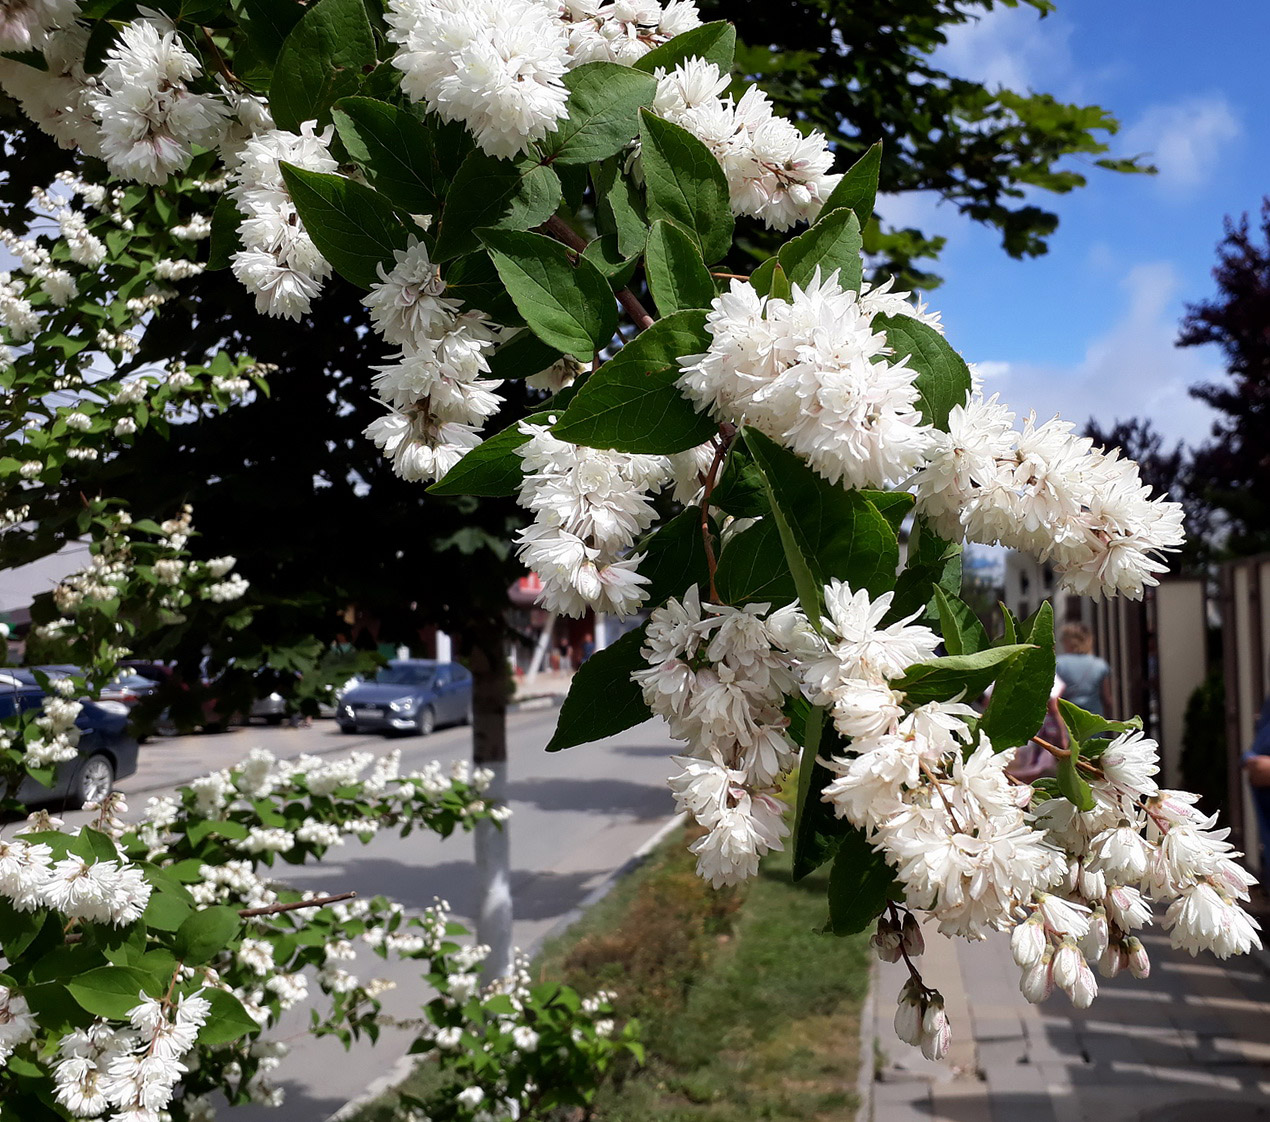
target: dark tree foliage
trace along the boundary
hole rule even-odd
[[[1246,555],[1270,550],[1270,294],[1270,196],[1263,203],[1259,224],[1254,226],[1246,213],[1237,223],[1227,219],[1213,275],[1219,292],[1213,299],[1188,306],[1178,342],[1179,346],[1218,344],[1225,357],[1229,380],[1195,386],[1190,392],[1222,415],[1214,424],[1211,439],[1194,452],[1194,472],[1206,501],[1220,511],[1228,536],[1224,546],[1231,554]]]
[[[1196,570],[1208,559],[1213,527],[1212,511],[1206,501],[1197,480],[1192,453],[1181,440],[1169,447],[1149,418],[1118,420],[1106,430],[1092,417],[1085,426],[1084,435],[1106,449],[1119,449],[1123,456],[1138,462],[1142,479],[1156,497],[1167,495],[1171,500],[1183,503],[1187,536],[1185,547],[1170,561],[1173,571]]]
[[[997,7],[1017,7],[1020,0],[767,0],[747,4],[700,0],[703,17],[733,20],[738,30],[737,71],[769,92],[778,110],[824,132],[848,158],[838,161],[843,167],[878,140],[884,141],[880,188],[883,193],[931,191],[972,219],[1000,230],[1004,250],[1015,258],[1045,254],[1059,216],[1027,198],[1030,187],[1063,194],[1086,184],[1086,177],[1066,160],[1068,156],[1120,173],[1150,170],[1133,159],[1109,158],[1107,139],[1119,129],[1117,119],[1101,107],[1064,104],[1049,94],[995,89],[943,71],[931,57],[951,28],[979,19]],[[944,241],[912,228],[881,230],[875,222],[866,231],[865,249],[883,260],[882,271],[899,277],[902,287],[933,289],[940,279],[916,262],[938,256]],[[1044,16],[1056,7],[1050,0],[1021,0]]]

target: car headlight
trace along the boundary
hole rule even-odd
[[[408,712],[417,708],[418,704],[418,700],[413,697],[402,697],[390,702],[389,707],[393,712]]]
[[[122,702],[111,700],[101,700],[94,703],[101,709],[109,713],[121,716],[127,716],[131,713],[128,706]]]

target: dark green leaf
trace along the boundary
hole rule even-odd
[[[607,234],[591,241],[582,254],[597,267],[614,289],[621,289],[629,284],[639,264],[639,255],[625,258],[621,255],[617,234]]]
[[[944,645],[950,655],[973,654],[988,648],[990,641],[982,624],[972,608],[959,598],[947,594],[942,588],[935,586],[933,591],[936,609],[939,616]]]
[[[0,896],[0,944],[4,949],[6,957],[12,962],[17,960],[36,938],[49,916],[46,911],[26,912],[18,912],[7,898]]]
[[[886,906],[895,875],[881,854],[874,851],[860,829],[852,828],[842,839],[837,849],[829,876],[828,897],[831,930],[835,935],[844,936],[858,933],[871,926]]]
[[[589,378],[572,401],[554,432],[562,439],[593,447],[611,448],[628,453],[669,454],[690,449],[710,438],[717,426],[704,414],[699,414],[677,388],[679,355],[699,352],[703,346],[705,311],[691,310],[665,317],[628,344]]]
[[[791,284],[804,288],[812,281],[818,269],[823,282],[835,271],[839,273],[839,284],[844,289],[858,290],[861,284],[863,265],[861,256],[862,240],[858,220],[851,210],[842,208],[825,215],[807,231],[782,246],[778,255],[780,263]]]
[[[1058,759],[1056,776],[1058,787],[1063,796],[1080,810],[1087,812],[1095,809],[1095,802],[1090,786],[1081,775],[1077,766],[1080,758],[1079,744],[1073,742],[1070,746],[1070,753]]]
[[[1034,647],[1010,662],[995,683],[989,704],[980,722],[980,730],[987,735],[997,750],[1024,745],[1039,731],[1045,720],[1055,679],[1055,650],[1052,606],[1047,600],[1042,605],[1029,631],[1023,638]]]
[[[611,234],[618,239],[619,253],[626,258],[637,258],[643,254],[647,235],[647,222],[643,193],[621,169],[619,159],[612,159],[592,166],[592,178],[597,199],[596,210],[597,228],[601,234]]]
[[[142,917],[143,923],[156,930],[172,932],[178,930],[191,914],[191,909],[189,905],[172,894],[160,891],[156,891],[152,893]]]
[[[224,906],[213,906],[193,913],[180,925],[173,943],[173,951],[187,966],[205,963],[230,947],[242,928],[242,920],[234,909]]]
[[[608,344],[617,328],[617,311],[610,287],[598,269],[584,258],[573,259],[563,244],[534,233],[485,229],[479,234],[517,307],[535,334],[545,343],[588,363],[596,351]]]
[[[712,505],[736,518],[759,517],[770,511],[762,472],[754,463],[743,441],[734,440],[731,445],[720,476],[711,496]]]
[[[852,828],[847,821],[836,816],[831,806],[822,800],[821,792],[834,775],[818,761],[821,754],[829,754],[832,745],[840,743],[832,727],[827,727],[827,714],[822,708],[812,706],[801,697],[789,700],[786,710],[791,722],[788,734],[803,748],[800,765],[795,821],[792,837],[792,876],[795,881],[803,879],[831,857],[843,835]]]
[[[908,367],[918,372],[915,383],[920,393],[919,407],[925,421],[942,429],[947,429],[949,413],[953,407],[965,404],[971,383],[969,370],[965,362],[941,334],[933,328],[909,315],[877,316],[873,322],[874,329],[885,331],[888,344],[895,353],[896,359],[909,355]]]
[[[635,68],[651,74],[659,67],[671,71],[689,58],[700,58],[715,64],[723,75],[727,75],[732,67],[735,50],[736,32],[732,24],[725,21],[714,21],[689,30],[662,44],[639,59],[633,64]]]
[[[652,224],[646,249],[645,268],[651,293],[660,313],[664,316],[680,310],[709,307],[716,294],[714,281],[701,256],[696,242],[678,227],[660,219]]]
[[[1117,736],[1132,731],[1141,731],[1143,727],[1142,718],[1137,716],[1127,721],[1113,721],[1091,713],[1064,699],[1058,698],[1058,706],[1061,717],[1071,739],[1083,746],[1088,742],[1107,735]]]
[[[373,69],[377,60],[374,35],[362,0],[319,0],[290,31],[280,50],[270,86],[270,109],[279,128],[297,132],[303,122],[316,118],[319,128],[330,120],[330,108],[335,101],[356,91],[364,74]]]
[[[408,233],[389,201],[375,190],[342,176],[309,171],[284,163],[280,164],[283,176],[306,230],[319,251],[343,277],[365,289],[380,281],[378,265],[391,269],[395,262],[394,253],[408,248]]]
[[[546,370],[562,357],[559,351],[546,345],[529,330],[520,332],[499,346],[490,358],[489,377],[496,379],[523,379]]]
[[[859,492],[879,510],[898,534],[905,519],[911,512],[915,503],[915,497],[911,493],[873,490],[866,490]]]
[[[473,150],[464,160],[447,192],[444,206],[437,229],[434,257],[437,261],[445,261],[471,252],[479,247],[481,241],[477,229],[498,227],[508,213],[521,186],[521,172],[510,162],[493,157],[479,150]]]
[[[750,275],[749,284],[761,295],[779,299],[788,299],[791,295],[790,282],[781,265],[778,257],[773,256],[762,263]]]
[[[669,597],[681,598],[693,584],[705,587],[708,576],[700,507],[690,506],[665,523],[639,547],[646,556],[639,566],[640,573],[648,579],[646,608],[662,604]]]
[[[882,145],[880,141],[871,147],[844,175],[825,202],[821,212],[822,218],[838,208],[846,207],[855,212],[861,231],[868,225],[873,213],[877,191],[882,149]]]
[[[961,585],[961,546],[940,537],[932,531],[922,517],[914,518],[908,542],[908,556],[906,565],[897,578],[892,606],[883,621],[888,624],[924,610],[932,600],[934,587],[938,585],[951,595],[958,595]]]
[[[433,151],[433,133],[408,110],[366,97],[351,97],[340,100],[334,107],[332,116],[337,132],[349,155],[363,170],[371,184],[392,202],[410,214],[436,215],[447,185],[443,180],[439,191]]]
[[[639,131],[638,110],[651,104],[656,91],[656,82],[651,76],[633,68],[605,61],[596,61],[577,66],[565,76],[564,82],[570,91],[566,118],[560,121],[557,131],[548,135],[542,143],[547,159],[564,164],[583,164],[601,161],[623,151]]]
[[[232,993],[218,989],[205,989],[203,996],[210,1002],[212,1007],[206,1023],[198,1034],[199,1045],[212,1046],[233,1041],[249,1033],[258,1032],[261,1028],[250,1016]]]
[[[496,434],[468,453],[441,479],[429,486],[429,493],[442,496],[473,495],[483,497],[504,497],[516,494],[523,479],[522,460],[516,451],[529,437],[520,431],[520,422],[516,422]],[[528,424],[547,424],[554,413],[540,412],[523,419]]]
[[[503,229],[523,230],[540,225],[553,215],[559,207],[561,199],[561,184],[556,172],[552,168],[544,166],[533,166],[522,172],[520,183],[511,198],[508,210],[499,221],[487,224]]]
[[[734,225],[726,177],[714,156],[704,144],[685,130],[645,110],[641,112],[642,162],[647,190],[648,218],[653,221],[661,218],[678,225],[696,240],[706,263],[713,263],[724,257],[731,247]]]
[[[892,682],[893,688],[907,694],[910,703],[918,705],[931,701],[945,701],[962,694],[967,702],[977,699],[998,676],[1007,662],[1032,648],[1028,645],[1020,644],[993,648],[972,654],[942,657],[912,666],[902,677]]]
[[[731,537],[719,558],[715,577],[717,590],[723,602],[736,606],[756,602],[782,606],[793,601],[797,593],[775,520],[768,516]]]
[[[234,253],[241,249],[241,243],[237,231],[243,217],[236,207],[232,199],[227,195],[222,195],[218,200],[213,211],[206,269],[216,271],[229,267]]]
[[[79,1005],[90,1013],[115,1020],[126,1020],[130,1010],[138,1005],[142,994],[157,998],[165,992],[168,979],[160,979],[145,971],[133,967],[117,966],[102,966],[79,975],[65,985]]]
[[[605,738],[644,722],[651,714],[643,699],[641,690],[631,679],[631,673],[648,665],[639,650],[644,640],[644,627],[620,636],[615,643],[587,659],[576,673],[561,709],[556,729],[547,747],[547,751],[556,751]]]

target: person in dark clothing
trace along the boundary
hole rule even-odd
[[[1261,875],[1264,882],[1270,874],[1270,697],[1266,697],[1256,727],[1252,744],[1243,757],[1243,766],[1248,778],[1256,814],[1261,848]]]

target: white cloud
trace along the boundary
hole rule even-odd
[[[1220,377],[1223,371],[1218,354],[1210,348],[1178,348],[1174,345],[1182,312],[1180,298],[1181,282],[1177,269],[1169,261],[1134,265],[1120,282],[1127,299],[1123,315],[1108,331],[1090,341],[1081,360],[1073,366],[1063,367],[998,359],[976,364],[988,393],[998,392],[1021,416],[1034,408],[1041,419],[1058,413],[1082,427],[1091,416],[1104,424],[1136,416],[1150,418],[1166,438],[1197,443],[1207,437],[1214,415],[1208,407],[1188,395],[1190,385]]]
[[[1168,195],[1187,196],[1216,177],[1223,151],[1242,135],[1242,126],[1234,110],[1223,94],[1194,96],[1173,104],[1159,104],[1149,107],[1140,119],[1124,132],[1119,149],[1129,153],[1143,153],[1160,169],[1156,182]]]
[[[984,16],[950,28],[947,34],[948,43],[936,53],[936,62],[951,74],[984,83],[991,88],[1001,85],[1023,92],[1033,88],[1057,92],[1056,86],[1065,86],[1072,78],[1074,68],[1070,44],[1074,25],[1054,16],[1040,18],[1033,8],[1022,6],[1018,8],[998,8]],[[1073,96],[1071,89],[1063,88],[1063,96]]]

